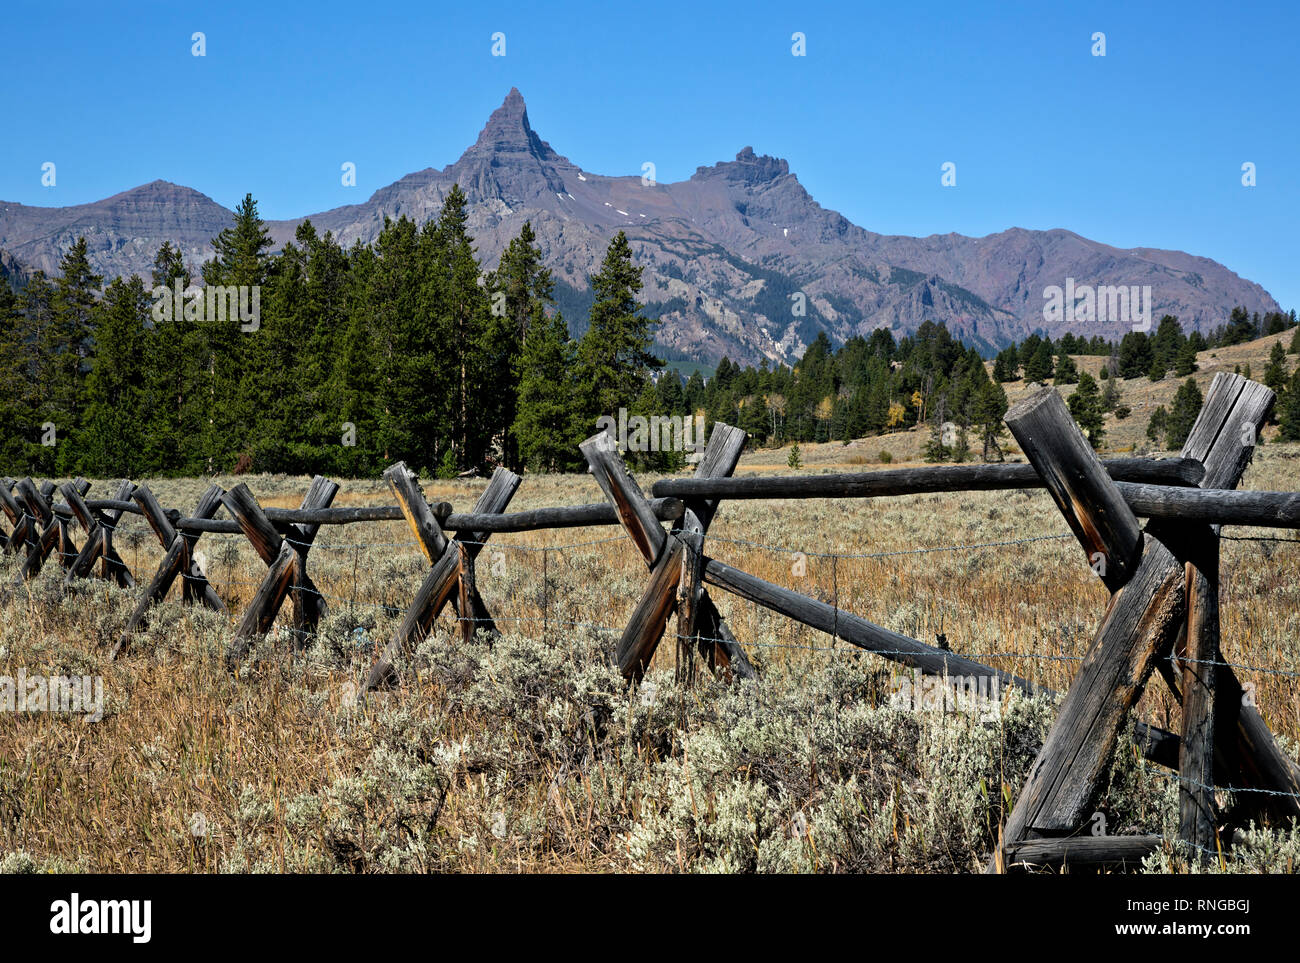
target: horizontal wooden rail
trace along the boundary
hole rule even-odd
[[[615,507],[607,503],[585,505],[536,509],[505,514],[452,513],[446,517],[442,527],[454,531],[471,531],[506,532],[554,528],[568,528],[620,524]],[[684,503],[678,498],[656,498],[649,503],[659,521],[675,521],[684,515]]]
[[[704,558],[703,581],[828,634],[834,634],[855,645],[930,674],[943,674],[955,676],[994,677],[1004,684],[1013,685],[1032,695],[1043,691],[1042,687],[1010,673],[992,668],[885,628],[828,604],[777,585],[710,558]]]
[[[1162,847],[1163,841],[1160,836],[1144,835],[1090,836],[1065,837],[1019,841],[1007,847],[1006,865],[1013,868],[1110,867],[1124,866],[1136,867],[1148,856]]]
[[[1288,492],[1185,488],[1117,481],[1117,486],[1133,513],[1143,517],[1176,519],[1183,522],[1196,522],[1230,525],[1295,529],[1300,527],[1300,493]]]
[[[1028,482],[1020,479],[1021,472],[1000,474],[997,478],[975,478],[960,467],[823,476],[701,479],[665,479],[652,486],[657,495],[673,494],[686,498],[717,497],[749,499],[770,498],[865,497],[927,493],[1044,487],[1036,472]],[[1141,517],[1239,526],[1300,529],[1300,493],[1292,492],[1209,489],[1118,480],[1115,484],[1132,513]],[[1112,480],[1129,475],[1127,466],[1120,468],[1113,461],[1104,463]],[[1032,466],[971,466],[982,475],[984,467],[1024,469]],[[733,483],[746,482],[744,493],[731,491]],[[1192,474],[1181,469],[1175,474],[1180,483]],[[878,482],[871,481],[873,476],[889,476]],[[1195,465],[1200,464],[1189,460],[1171,460]],[[946,479],[939,473],[954,473]]]
[[[782,587],[707,557],[703,565],[704,581],[823,632],[835,635],[854,645],[930,674],[956,676],[993,677],[1030,695],[1057,696],[1054,690],[890,630],[823,602]],[[1177,769],[1180,743],[1178,735],[1144,723],[1136,723],[1134,739],[1148,761]]]
[[[771,498],[857,497],[1044,487],[1032,465],[961,466],[829,475],[702,479],[664,479],[654,484],[651,506],[660,521],[675,521],[684,515],[683,498]],[[1103,462],[1131,509],[1137,516],[1244,526],[1300,529],[1300,493],[1181,487],[1199,471],[1199,463],[1189,459],[1168,459],[1144,464],[1161,467],[1147,471],[1133,470],[1137,460],[1122,459]],[[508,532],[620,524],[618,513],[608,502],[544,508],[505,514],[443,513],[436,508],[445,529]],[[398,505],[316,509],[264,509],[270,521],[283,524],[339,525],[362,522],[404,520]],[[233,520],[186,518],[171,510],[165,513],[178,530],[237,534],[241,530]],[[87,499],[84,505],[93,510],[143,514],[136,503],[115,499]],[[1178,485],[1124,480],[1143,474],[1159,476]],[[76,513],[65,503],[53,505],[54,514],[71,519]],[[743,482],[743,491],[732,489]]]
[[[656,497],[750,499],[779,498],[870,497],[945,492],[1041,488],[1044,483],[1032,464],[940,466],[815,475],[750,475],[713,478],[663,478],[651,487]],[[1102,462],[1112,479],[1142,483],[1192,486],[1198,484],[1204,472],[1203,465],[1192,459],[1115,459]]]
[[[512,513],[447,513],[447,503],[440,503],[433,512],[441,518],[443,528],[453,531],[512,532],[557,528],[617,525],[620,519],[612,505],[601,503],[537,509]],[[263,512],[270,521],[283,524],[337,525],[373,521],[402,521],[404,517],[399,507],[394,505],[319,509],[287,509],[267,508]],[[181,531],[237,534],[242,531],[234,520],[181,517],[174,509],[165,513],[176,529]],[[675,521],[684,514],[684,503],[678,498],[655,498],[650,503],[659,521]],[[111,499],[90,499],[85,502],[90,509],[115,510],[139,515],[143,513],[136,503]],[[53,507],[55,514],[72,517],[71,509],[64,503]]]

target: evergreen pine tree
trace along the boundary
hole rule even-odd
[[[1247,342],[1254,339],[1259,335],[1257,327],[1244,307],[1239,306],[1232,309],[1229,321],[1224,332],[1222,344],[1228,346]]]
[[[576,402],[578,394],[573,380],[578,346],[571,340],[563,316],[557,312],[551,318],[542,312],[530,322],[519,363],[518,408],[511,430],[523,464],[531,470],[552,472],[576,470],[581,459],[576,445],[585,437]]]
[[[206,469],[202,443],[206,427],[209,400],[198,388],[205,378],[206,343],[196,321],[186,319],[184,310],[175,311],[174,294],[178,281],[181,292],[190,287],[193,278],[179,249],[164,241],[156,254],[151,278],[153,289],[164,288],[167,294],[152,298],[143,340],[144,414],[147,420],[142,443],[143,472],[147,474],[171,473],[185,475],[199,474]],[[162,312],[163,297],[172,310]],[[162,318],[155,321],[155,307]]]
[[[19,296],[18,303],[20,316],[15,337],[22,361],[21,378],[15,388],[15,397],[24,421],[21,437],[28,474],[54,475],[56,471],[55,458],[58,439],[67,437],[71,429],[48,419],[49,409],[43,386],[54,382],[59,374],[58,357],[49,349],[58,342],[51,330],[54,324],[55,288],[39,268],[28,279]],[[53,428],[55,447],[43,444],[46,424]]]
[[[518,236],[511,241],[502,255],[498,268],[487,277],[487,286],[492,298],[492,322],[489,334],[492,344],[489,361],[496,386],[497,409],[496,414],[505,464],[513,468],[520,468],[521,460],[517,436],[513,430],[517,417],[518,366],[529,328],[554,304],[554,283],[550,271],[545,266],[530,222],[525,222]]]
[[[128,280],[113,279],[93,316],[95,351],[85,390],[85,418],[75,437],[75,460],[80,472],[97,477],[139,477],[144,467],[145,450],[142,444],[145,421],[143,407],[145,392],[144,350],[146,338],[145,320],[149,317],[149,297],[140,279],[135,275]]]
[[[642,268],[634,264],[630,245],[624,232],[620,230],[608,247],[600,272],[590,278],[595,299],[589,317],[589,325],[578,346],[579,379],[586,396],[585,413],[592,426],[601,415],[617,416],[619,408],[630,406],[640,394],[649,372],[663,366],[663,362],[650,353],[653,322],[641,315],[636,296],[642,287]]]
[[[206,309],[193,311],[189,302],[184,305],[186,320],[198,324],[206,349],[201,360],[204,370],[197,394],[207,396],[204,408],[206,414],[201,449],[205,472],[233,470],[238,456],[247,452],[250,439],[255,437],[268,387],[246,373],[266,367],[255,356],[265,347],[258,337],[260,329],[245,331],[239,317],[210,316]],[[260,289],[266,279],[270,259],[267,251],[273,244],[250,193],[236,209],[232,226],[221,231],[212,242],[214,255],[202,268],[203,283],[210,287],[247,287],[251,314],[255,290],[260,303]]]
[[[1288,379],[1286,368],[1286,353],[1280,342],[1275,342],[1272,347],[1268,363],[1263,376],[1263,383],[1277,394],[1284,389]]]
[[[1143,331],[1129,331],[1121,340],[1118,357],[1118,373],[1122,378],[1129,380],[1149,374],[1154,360],[1150,339]]]
[[[240,377],[240,393],[254,413],[243,437],[241,451],[251,457],[251,469],[260,472],[289,472],[296,468],[313,474],[326,467],[309,450],[306,433],[315,410],[307,404],[310,387],[308,369],[314,320],[307,290],[307,251],[291,242],[268,265],[262,290],[260,329],[242,334],[245,340]],[[308,221],[298,227],[297,240],[314,240],[314,231]]]
[[[687,380],[684,390],[684,402],[688,411],[693,412],[705,406],[706,396],[705,382],[700,370],[696,369]]]
[[[27,347],[24,343],[24,327],[18,299],[4,272],[0,270],[0,474],[21,475],[29,473],[25,437],[29,434],[35,414],[27,407],[28,395],[25,373],[28,365]]]
[[[1001,383],[1018,380],[1020,363],[1015,344],[999,352],[995,359],[993,375],[994,380]]]
[[[102,277],[93,273],[89,265],[87,242],[81,236],[65,254],[61,263],[61,275],[55,282],[50,323],[41,333],[39,348],[48,380],[42,387],[44,402],[44,420],[54,423],[60,435],[70,438],[80,424],[84,405],[84,379],[89,369],[93,343],[93,313]],[[65,471],[75,462],[76,453],[68,445],[59,445],[56,464]]]
[[[1120,401],[1120,392],[1118,386],[1118,379],[1108,379],[1104,388],[1101,393],[1101,402],[1103,411],[1115,411],[1119,405]]]
[[[297,352],[294,361],[299,399],[306,417],[297,432],[304,460],[300,465],[322,473],[374,474],[375,465],[368,471],[358,470],[377,441],[369,418],[365,428],[341,412],[341,399],[335,390],[334,378],[350,321],[349,311],[352,306],[350,260],[330,231],[319,236],[309,222],[304,222],[295,234],[306,256],[305,305],[301,325],[308,348]]]
[[[1180,322],[1173,315],[1163,315],[1151,340],[1153,360],[1162,366],[1162,376],[1173,366],[1179,352],[1186,340],[1183,334]]]
[[[1054,383],[1059,386],[1063,385],[1074,384],[1078,383],[1078,369],[1072,357],[1068,354],[1063,353],[1058,356],[1054,376]]]
[[[1050,342],[1039,340],[1033,354],[1024,365],[1024,378],[1027,383],[1045,383],[1052,376],[1053,368],[1053,357]]]
[[[443,281],[434,265],[441,259],[433,221],[422,232],[404,215],[396,221],[387,220],[372,248],[355,254],[354,269],[358,275],[358,304],[348,327],[346,353],[374,359],[374,390],[372,402],[376,420],[377,449],[381,463],[403,460],[416,472],[434,471],[447,462],[454,471],[455,463],[451,452],[453,401],[457,401],[461,345],[453,344],[447,314],[443,309]],[[340,374],[352,384],[354,404],[367,379],[361,372],[345,369]],[[374,342],[366,346],[366,332]]]
[[[1105,435],[1102,403],[1096,380],[1086,372],[1081,372],[1078,387],[1068,398],[1067,402],[1070,412],[1085,434],[1094,450],[1099,448]]]
[[[1285,390],[1280,397],[1277,407],[1277,415],[1281,430],[1279,437],[1283,441],[1300,441],[1300,367],[1291,376]]]
[[[1003,457],[998,438],[1004,433],[1003,420],[1008,409],[1008,400],[1001,384],[990,379],[980,387],[974,413],[976,423],[980,428],[983,451],[982,456],[985,462],[1002,461]]]
[[[1151,441],[1159,443],[1168,430],[1169,413],[1164,406],[1158,406],[1153,413],[1149,421],[1146,434]]]
[[[373,476],[384,469],[381,429],[382,402],[377,371],[379,364],[376,334],[366,300],[370,276],[375,263],[372,249],[356,244],[345,256],[345,269],[348,282],[342,291],[344,316],[338,332],[333,364],[328,383],[328,395],[333,416],[326,428],[339,431],[340,446],[335,459],[336,471],[355,477]],[[343,445],[349,431],[354,445]]]
[[[508,377],[516,350],[511,324],[493,324],[489,299],[481,281],[480,268],[468,229],[468,200],[458,184],[453,186],[445,200],[436,225],[436,253],[442,290],[443,326],[449,335],[443,350],[450,350],[454,387],[450,422],[454,447],[451,463],[460,471],[481,468],[488,463],[494,441],[499,441],[508,426],[504,419],[501,378]]]
[[[1203,401],[1202,394],[1194,379],[1188,377],[1178,389],[1169,415],[1166,436],[1166,447],[1170,449],[1182,448],[1201,409]]]

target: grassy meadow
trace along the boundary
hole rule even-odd
[[[103,675],[106,709],[100,723],[69,715],[0,713],[0,869],[11,871],[171,872],[978,871],[1055,711],[1053,701],[1005,692],[997,718],[902,709],[889,703],[901,667],[714,590],[714,599],[762,674],[761,685],[730,685],[704,677],[689,689],[675,681],[674,621],[642,686],[629,689],[611,666],[612,647],[646,580],[646,569],[621,528],[604,527],[493,536],[477,562],[477,584],[504,635],[463,644],[449,610],[403,668],[406,684],[357,706],[359,686],[428,568],[404,522],[322,527],[308,567],[331,607],[321,632],[304,647],[278,626],[232,676],[221,662],[232,620],[168,598],[118,661],[106,659],[136,601],[136,593],[90,580],[65,593],[55,564],[0,602],[0,674]],[[710,555],[927,642],[944,635],[954,650],[1064,691],[1101,618],[1107,597],[1047,495],[1036,491],[913,496],[883,500],[724,503],[707,541]],[[1270,725],[1294,756],[1300,734],[1300,544],[1227,540],[1223,547],[1223,644]],[[1168,773],[1150,767],[1123,741],[1100,805],[1111,833],[1177,834],[1177,790]],[[198,543],[209,579],[234,613],[240,613],[266,568],[242,536],[205,534]],[[1262,830],[1240,840],[1236,857],[1210,869],[1291,871],[1300,835]],[[602,500],[590,476],[526,476],[509,510]],[[1259,448],[1243,488],[1300,490],[1300,447],[1269,443]],[[153,574],[162,552],[140,516],[125,517],[114,543],[141,584]],[[882,439],[804,448],[805,471],[881,466],[853,458]],[[264,506],[296,507],[309,478],[243,476]],[[1179,709],[1157,678],[1139,706],[1143,719],[1177,731]],[[468,511],[485,481],[425,482],[424,495]],[[208,480],[149,482],[163,505],[190,511]],[[335,506],[392,503],[378,481],[344,481]],[[745,453],[739,471],[785,471],[785,449]],[[1147,860],[1151,872],[1188,868],[1172,849]],[[1226,528],[1224,535],[1296,539],[1296,533]],[[0,579],[14,584],[17,561],[4,558]]]

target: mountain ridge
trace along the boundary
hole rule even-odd
[[[1167,312],[1202,330],[1222,323],[1236,304],[1261,313],[1280,309],[1265,289],[1208,258],[1174,250],[1113,247],[1060,227],[1042,231],[1014,227],[978,238],[954,233],[915,237],[874,233],[814,200],[784,160],[743,147],[732,160],[699,166],[687,180],[669,183],[589,172],[558,152],[531,127],[523,95],[513,87],[468,148],[451,165],[415,171],[375,191],[366,200],[299,218],[266,222],[277,247],[291,241],[299,224],[309,219],[319,232],[331,231],[344,246],[374,241],[386,218],[408,216],[420,223],[436,216],[451,185],[458,182],[469,198],[469,227],[485,265],[492,265],[526,220],[531,222],[544,256],[568,300],[570,326],[611,236],[625,230],[644,272],[643,300],[662,309],[658,341],[672,355],[714,362],[725,353],[734,359],[794,361],[819,330],[838,342],[883,325],[902,335],[926,320],[941,321],[966,342],[990,350],[1035,331],[1121,337],[1127,326],[1071,323],[1054,327],[1043,322],[1044,289],[1073,277],[1078,284],[1151,285],[1154,321]],[[87,237],[93,267],[107,277],[134,272],[147,276],[157,247],[168,239],[196,263],[211,256],[210,239],[230,222],[231,212],[199,191],[157,179],[97,202],[58,209],[0,203],[0,246],[25,269],[57,270],[58,258],[79,234]]]

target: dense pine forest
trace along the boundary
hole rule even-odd
[[[1252,316],[1236,308],[1223,326],[1204,336],[1166,315],[1151,332],[1130,332],[1117,342],[1066,335],[1055,341],[1034,335],[996,355],[991,378],[979,353],[954,339],[944,325],[928,322],[899,340],[884,328],[836,347],[821,333],[796,365],[742,366],[723,358],[707,380],[697,371],[685,381],[654,352],[654,323],[640,304],[641,276],[624,233],[615,236],[591,285],[594,300],[580,340],[555,304],[555,286],[527,224],[492,271],[482,269],[466,226],[466,196],[455,187],[437,218],[420,227],[407,218],[388,222],[375,244],[346,249],[305,222],[281,252],[275,254],[252,197],[246,197],[197,276],[168,243],[157,252],[152,277],[105,280],[91,272],[84,237],[67,250],[57,278],[37,271],[14,286],[0,273],[0,471],[10,474],[138,477],[248,471],[373,477],[395,459],[446,478],[499,464],[540,472],[580,469],[577,442],[595,432],[602,416],[702,416],[742,426],[758,444],[851,439],[928,424],[933,429],[926,456],[934,460],[999,459],[1007,381],[1076,384],[1069,407],[1096,445],[1106,410],[1123,416],[1114,379],[1185,377],[1195,370],[1197,352],[1295,328],[1295,313]],[[255,320],[216,313],[197,296],[176,304],[160,294],[194,287],[257,290]],[[1280,393],[1283,436],[1300,438],[1300,372],[1290,376],[1279,345],[1262,379]],[[1149,435],[1172,444],[1200,401],[1181,391],[1173,412],[1157,409]],[[645,452],[631,456],[640,467],[679,468],[683,452]],[[1103,355],[1102,384],[1076,368],[1070,355]]]

